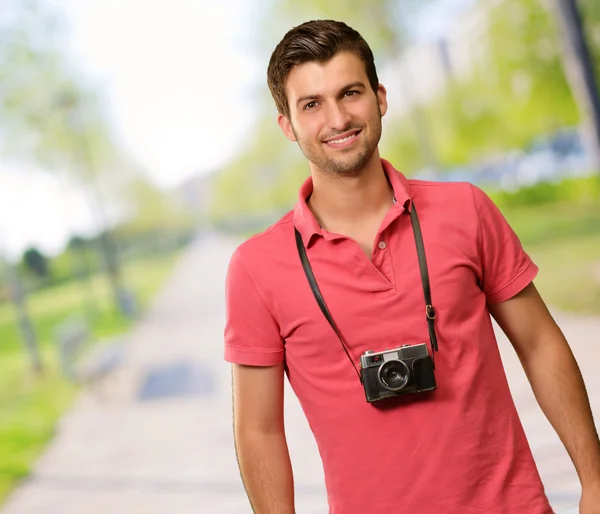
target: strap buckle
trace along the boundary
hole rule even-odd
[[[433,320],[434,320],[436,316],[434,308],[432,305],[426,305],[426,315],[428,319]]]

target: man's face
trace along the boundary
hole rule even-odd
[[[287,138],[297,142],[305,157],[322,172],[342,176],[356,176],[363,170],[375,152],[381,136],[381,118],[387,110],[386,89],[380,85],[376,94],[371,88],[362,62],[354,53],[345,51],[337,54],[327,63],[309,62],[294,68],[287,78],[286,88],[290,117],[279,115],[279,124]]]

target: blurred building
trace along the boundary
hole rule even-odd
[[[451,80],[463,81],[469,79],[474,71],[485,64],[490,51],[489,33],[495,10],[507,0],[479,0],[457,17],[445,35],[437,41],[416,41],[410,45],[384,75],[389,89],[400,92],[392,105],[393,111],[402,114],[409,110],[412,106],[426,104],[434,99],[445,90]],[[510,16],[515,25],[526,25],[526,8],[516,3],[511,5]],[[551,41],[540,41],[539,50],[541,58],[548,57],[554,53]],[[527,77],[515,76],[514,87],[516,94],[527,88]]]
[[[472,73],[477,65],[485,61],[488,45],[487,39],[490,17],[494,8],[505,0],[489,0],[477,2],[471,8],[458,17],[446,38],[446,44],[453,76],[459,80],[468,78]]]
[[[426,104],[443,91],[452,75],[452,65],[449,54],[447,42],[442,40],[438,42],[415,43],[404,51],[398,61],[390,65],[389,76],[386,76],[386,88],[393,94],[392,111],[400,113],[404,113],[414,105]]]

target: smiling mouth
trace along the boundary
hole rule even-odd
[[[350,142],[357,138],[361,131],[361,130],[349,132],[324,141],[328,145],[333,146],[342,145]]]

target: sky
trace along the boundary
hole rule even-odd
[[[145,0],[71,0],[60,2],[72,25],[72,46],[76,57],[90,74],[96,77],[107,91],[115,127],[126,150],[132,154],[159,185],[174,185],[190,174],[214,170],[234,154],[248,134],[254,113],[249,92],[261,71],[248,47],[251,36],[249,29],[253,14],[249,7],[254,3],[241,0],[172,0],[168,2],[149,2]]]
[[[146,0],[45,0],[60,7],[68,22],[68,52],[75,66],[94,81],[106,95],[110,121],[122,147],[159,186],[172,187],[191,175],[213,171],[233,157],[251,135],[252,124],[257,115],[256,86],[265,81],[266,63],[258,61],[251,44],[256,28],[256,6],[262,3],[243,0],[172,0],[168,2],[150,2]],[[92,231],[92,217],[80,193],[72,187],[33,170],[25,170],[0,163],[0,251],[14,257],[32,244],[51,254],[59,252],[71,233]],[[437,37],[447,29],[454,15],[471,0],[439,0],[428,7],[418,26],[419,37],[429,39]]]

